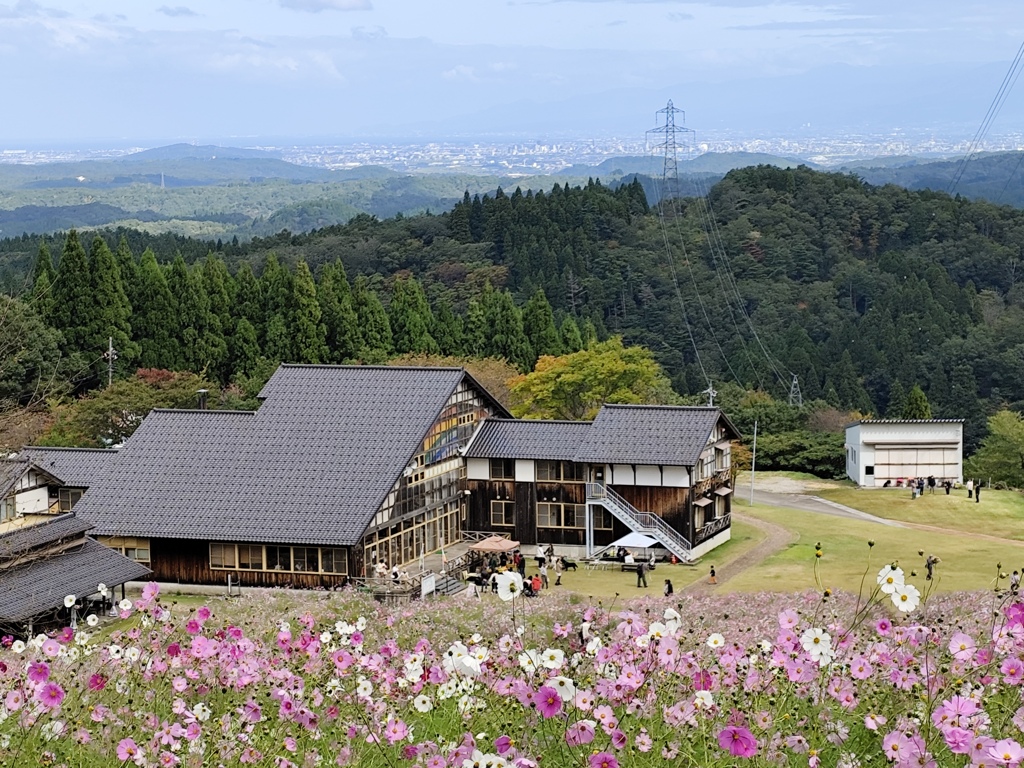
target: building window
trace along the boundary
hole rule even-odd
[[[490,479],[495,480],[515,480],[515,459],[492,459],[490,461]]]
[[[347,551],[343,549],[324,548],[320,550],[322,571],[326,573],[345,574],[348,572],[348,566]]]
[[[268,570],[278,570],[291,571],[291,548],[278,546],[266,546],[266,566]]]
[[[292,547],[293,570],[297,572],[319,572],[319,564],[318,549],[311,547]]]
[[[585,528],[585,505],[549,503],[539,503],[537,507],[538,513],[538,527],[557,528]]]
[[[241,569],[258,570],[263,570],[263,547],[259,545],[238,545],[238,566]]]
[[[572,462],[554,461],[536,461],[536,478],[538,482],[585,482],[586,470],[585,465]]]
[[[0,522],[6,522],[15,518],[16,516],[16,497],[12,495],[1,500],[0,501]]]
[[[512,501],[491,501],[490,508],[490,518],[492,526],[499,526],[514,527],[515,523],[515,503]]]
[[[98,540],[106,546],[137,562],[149,563],[151,559],[150,544],[150,540],[145,538],[125,537],[99,537]]]
[[[210,558],[211,568],[227,568],[234,569],[236,566],[236,552],[234,544],[230,544],[210,543]]]
[[[61,513],[69,512],[81,497],[83,492],[79,489],[60,488],[58,494],[58,508]]]
[[[730,468],[730,452],[720,448],[715,448],[715,466],[718,471],[725,470]]]
[[[599,506],[595,506],[593,521],[594,530],[613,530],[613,516],[611,512],[603,507]]]

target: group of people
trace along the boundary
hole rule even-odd
[[[378,560],[374,567],[374,573],[378,581],[383,582],[387,581],[390,574],[390,580],[394,586],[409,581],[409,575],[407,571],[400,570],[397,564],[393,565],[389,570],[387,563],[383,560]]]
[[[941,486],[944,490],[946,495],[949,496],[954,486],[953,480],[947,479],[939,480],[933,476],[913,478],[896,478],[895,487],[900,488],[905,487],[912,489],[913,499],[924,495],[926,486],[929,493],[934,494],[936,488]],[[980,503],[981,480],[968,479],[964,484],[967,490],[968,498],[974,498],[976,503]],[[884,488],[892,487],[894,481],[886,480],[883,484]]]

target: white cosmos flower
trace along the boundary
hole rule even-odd
[[[696,692],[694,696],[694,704],[697,709],[706,709],[712,707],[714,703],[713,695],[710,691],[702,690]]]
[[[831,649],[832,643],[829,633],[819,628],[809,628],[801,635],[801,644],[804,650],[816,660],[823,652]]]
[[[663,616],[666,625],[670,633],[674,633],[680,629],[682,625],[682,616],[674,609],[670,607],[665,609]]]
[[[433,708],[433,703],[431,699],[424,694],[420,694],[414,699],[413,703],[414,707],[418,712],[423,713],[430,712]]]
[[[364,631],[367,626],[367,620],[364,616],[359,616],[356,622],[356,629],[360,631]]]
[[[474,633],[470,638],[471,643],[478,644],[482,642],[483,636],[478,633]]]
[[[320,638],[321,643],[328,644],[331,640],[332,636],[330,632],[325,630],[325,631],[321,633]]]
[[[886,594],[892,594],[900,587],[904,585],[904,573],[902,569],[889,564],[883,567],[879,572],[877,578],[877,582],[882,592]]]
[[[119,659],[122,657],[123,651],[121,647],[117,645],[111,645],[108,647],[108,651],[110,658],[115,659]]]
[[[542,657],[534,650],[528,650],[518,655],[518,660],[521,667],[528,672],[534,672],[540,669],[542,665]]]
[[[95,614],[89,614],[86,618],[86,622],[89,627],[93,627],[97,626],[99,622],[99,617]]]
[[[722,648],[725,644],[725,639],[723,635],[719,633],[712,633],[707,639],[706,643],[710,648],[715,649]]]
[[[517,572],[511,571],[507,571],[497,575],[496,579],[498,590],[498,595],[500,599],[507,602],[522,594],[523,588],[523,578]]]
[[[132,606],[132,602],[127,599],[122,599],[118,605],[119,609],[123,611],[127,611],[131,610]]]
[[[576,687],[574,683],[570,678],[563,676],[558,676],[548,680],[547,684],[555,689],[563,701],[570,701],[574,699],[576,692]]]
[[[360,677],[356,687],[356,696],[365,698],[370,696],[373,691],[373,686],[371,682],[365,678]]]
[[[141,652],[139,648],[135,647],[130,647],[124,651],[124,657],[130,662],[137,662],[141,657]]]
[[[911,584],[903,584],[891,594],[891,598],[895,606],[902,612],[908,613],[914,610],[920,604],[920,593],[918,589]]]
[[[660,639],[664,637],[668,634],[668,629],[666,625],[660,622],[653,622],[648,629],[648,636],[652,639]]]
[[[15,640],[12,644],[11,648],[12,652],[16,654],[20,654],[24,652],[26,648],[26,644],[20,640]]]
[[[553,670],[560,669],[564,662],[564,652],[559,649],[554,649],[550,648],[545,650],[542,656],[542,664],[545,668]]]
[[[64,606],[67,608],[72,608],[75,604],[76,600],[76,596],[73,594],[68,594],[64,599]]]
[[[99,583],[97,586],[97,591],[102,597],[106,597],[108,593],[108,587],[103,583]]]

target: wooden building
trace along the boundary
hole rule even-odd
[[[740,436],[719,409],[660,406],[605,405],[593,422],[548,422],[488,418],[466,451],[468,500],[467,523],[470,529],[505,532],[525,545],[554,545],[559,553],[586,555],[633,530],[652,536],[679,559],[690,560],[729,540],[731,515],[731,441]]]
[[[0,464],[0,631],[19,635],[32,634],[33,627],[41,629],[53,622],[66,623],[70,609],[63,604],[68,595],[84,598],[97,592],[101,583],[113,587],[148,575],[148,569],[105,547],[86,535],[93,526],[70,509],[82,495],[82,489],[68,486],[59,477],[29,461],[2,460]]]
[[[956,484],[963,480],[963,419],[865,419],[846,425],[846,442],[847,476],[863,487],[890,487],[902,486],[917,478],[933,477],[940,486],[946,480]]]
[[[282,365],[263,389],[258,411],[154,410],[119,451],[27,448],[22,453],[38,466],[88,488],[75,509],[106,545],[152,570],[154,579],[166,582],[333,588],[353,576],[370,576],[378,562],[410,568],[421,556],[461,541],[463,530],[511,533],[522,542],[552,542],[569,553],[589,550],[631,529],[656,536],[681,557],[694,555],[729,538],[729,442],[737,433],[718,409],[606,406],[593,423],[517,421],[463,369],[372,366]]]

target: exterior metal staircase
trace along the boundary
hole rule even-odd
[[[612,489],[605,485],[597,483],[587,483],[587,504],[600,504],[633,531],[653,538],[683,562],[690,562],[692,545],[687,539],[658,516],[652,513],[639,511]]]

